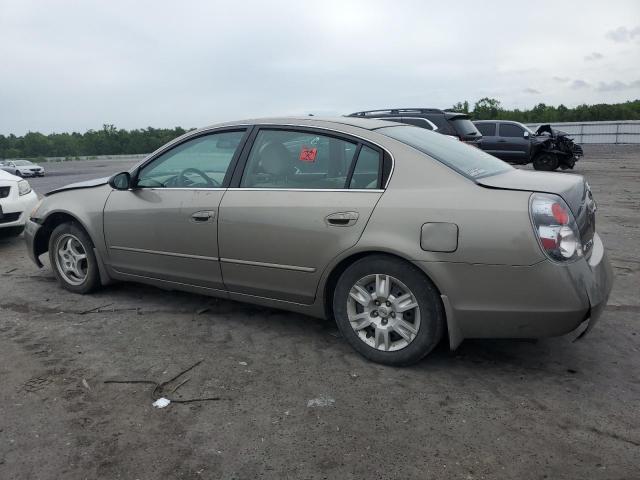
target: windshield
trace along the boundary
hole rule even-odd
[[[455,129],[458,135],[463,136],[473,136],[475,135],[480,136],[479,132],[475,125],[467,118],[454,118],[451,122]]]
[[[16,166],[25,166],[32,165],[32,163],[28,161],[24,160],[17,160],[13,162]]]
[[[513,167],[473,146],[468,145],[456,139],[420,128],[409,126],[393,126],[379,129],[376,131],[413,147],[446,165],[470,179],[476,179],[505,172],[512,169]]]

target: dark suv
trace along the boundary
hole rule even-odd
[[[481,120],[473,122],[482,134],[482,141],[479,146],[488,153],[508,162],[518,164],[527,164],[531,162],[536,170],[545,170],[550,171],[558,168],[565,169],[574,167],[575,163],[583,154],[582,148],[573,142],[567,133],[553,128],[549,125],[541,125],[535,132],[519,122],[502,120]]]
[[[469,116],[463,113],[444,111],[439,109],[429,108],[399,108],[394,109],[363,111],[350,114],[349,117],[376,118],[408,124],[435,131],[445,135],[453,136],[465,142],[477,145],[482,136],[478,130],[471,121]]]

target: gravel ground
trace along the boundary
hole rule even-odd
[[[622,479],[640,478],[640,329],[637,322],[640,309],[640,147],[586,146],[586,155],[575,170],[587,176],[599,205],[598,226],[615,269],[616,281],[608,306],[600,322],[586,338],[574,344],[571,336],[537,341],[465,341],[455,353],[442,346],[417,366],[399,369],[367,363],[342,340],[331,323],[284,312],[131,284],[116,284],[90,296],[76,296],[58,287],[49,268],[38,270],[28,259],[21,239],[0,239],[0,479],[290,478],[295,479],[415,478]],[[39,193],[60,185],[121,171],[134,162],[95,161],[46,164],[50,176],[31,181]],[[166,381],[201,359],[202,363],[164,388],[174,399],[218,398],[207,402],[172,404],[164,409],[152,408],[152,384],[104,384],[112,379]]]

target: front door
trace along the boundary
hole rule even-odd
[[[372,212],[382,193],[382,152],[372,145],[361,145],[357,141],[315,132],[264,128],[259,131],[248,156],[242,177],[236,188],[230,188],[223,198],[220,209],[219,232],[221,267],[226,287],[232,292],[309,304],[314,301],[317,285],[325,267],[340,253],[357,243]]]
[[[135,188],[123,191],[115,190],[109,195],[104,211],[104,227],[109,263],[116,271],[131,275],[160,279],[215,289],[224,289],[219,263],[217,229],[220,202],[224,194],[230,168],[238,154],[245,134],[244,129],[210,133],[189,139],[154,158],[140,169],[135,179]]]

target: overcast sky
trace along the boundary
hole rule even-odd
[[[416,106],[445,108],[465,99],[472,103],[483,96],[499,98],[506,107],[528,108],[538,103],[574,105],[581,103],[616,102],[640,98],[640,1],[549,1],[518,2],[436,1],[232,1],[111,1],[0,0],[0,133],[83,131],[110,123],[122,128],[187,126],[198,127],[224,120],[287,114],[344,114],[363,109]]]

